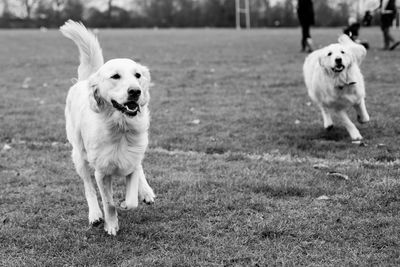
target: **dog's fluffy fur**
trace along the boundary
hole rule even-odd
[[[85,193],[89,208],[89,223],[93,225],[99,224],[103,219],[103,215],[98,203],[95,186],[91,178],[90,170],[94,169],[94,174],[102,200],[104,213],[104,230],[111,235],[115,235],[119,229],[116,207],[113,200],[112,185],[112,177],[126,177],[126,200],[120,204],[122,209],[131,209],[137,207],[139,199],[147,203],[153,203],[155,196],[145,178],[142,166],[142,161],[148,143],[149,113],[148,109],[150,76],[149,69],[129,59],[113,59],[105,63],[99,43],[96,37],[81,24],[70,20],[63,25],[60,29],[63,35],[72,40],[78,47],[80,55],[80,64],[78,68],[78,82],[70,88],[67,98],[65,112],[67,137],[72,146],[72,158],[77,172],[83,180]]]
[[[306,59],[303,68],[303,72],[306,86],[310,97],[318,106],[322,113],[324,127],[329,130],[333,125],[331,114],[333,112],[338,114],[343,124],[349,133],[352,140],[361,140],[362,136],[356,127],[348,117],[346,110],[349,106],[353,106],[358,114],[357,118],[360,123],[365,123],[369,121],[369,116],[366,109],[365,102],[365,89],[364,80],[360,70],[359,66],[366,55],[366,49],[361,45],[354,43],[346,34],[339,37],[339,43],[333,44],[313,52]]]

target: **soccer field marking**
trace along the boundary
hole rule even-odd
[[[289,154],[273,153],[256,154],[241,152],[228,152],[221,154],[211,154],[203,152],[194,151],[172,150],[167,150],[160,147],[147,149],[149,153],[155,153],[164,154],[172,156],[179,155],[177,156],[196,157],[213,157],[217,159],[222,159],[235,161],[234,157],[235,158],[246,160],[271,162],[296,163],[321,164],[324,164],[330,166],[348,166],[355,165],[359,166],[361,165],[380,166],[391,167],[396,166],[400,166],[400,160],[396,159],[395,161],[387,162],[383,162],[369,159],[357,160],[350,160],[346,159],[342,160],[338,159],[328,159],[312,157],[301,157],[293,156]]]
[[[328,167],[339,166],[360,166],[367,165],[377,167],[400,167],[400,160],[398,159],[388,162],[378,161],[371,159],[330,159],[311,157],[312,156],[304,157],[300,157],[287,154],[283,154],[278,152],[257,154],[242,152],[226,152],[221,154],[217,153],[207,153],[199,151],[187,150],[170,150],[160,147],[149,147],[146,153],[153,153],[171,156],[180,156],[196,158],[201,157],[211,157],[217,159],[232,161],[239,161],[243,160],[258,161],[295,164],[297,163],[310,164],[314,165],[319,164],[327,165]],[[21,146],[56,147],[70,147],[70,143],[54,142],[31,141],[21,140],[12,140],[12,142],[7,144],[12,148],[15,146]],[[4,149],[0,151],[6,152]]]

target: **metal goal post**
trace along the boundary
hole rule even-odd
[[[236,29],[241,29],[241,14],[243,14],[245,15],[245,19],[246,27],[248,30],[250,27],[250,9],[249,0],[240,0],[236,0],[235,4],[236,10]],[[242,7],[242,2],[244,1],[244,7]]]

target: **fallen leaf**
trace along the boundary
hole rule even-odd
[[[31,77],[26,77],[23,82],[22,84],[22,88],[26,89],[30,87]]]
[[[331,168],[327,165],[322,163],[316,163],[318,164],[314,164],[313,167],[314,169],[325,170],[326,170]]]
[[[321,196],[316,199],[319,200],[329,200],[330,198],[329,197],[325,195],[321,195]]]
[[[3,146],[3,150],[6,151],[12,149],[12,147],[10,145],[6,144]]]
[[[198,119],[196,119],[192,121],[189,123],[196,125],[200,124],[200,120]]]
[[[341,173],[332,171],[333,172],[328,172],[327,175],[328,176],[336,178],[340,178],[345,180],[349,180],[349,176]]]

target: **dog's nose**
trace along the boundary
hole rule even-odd
[[[338,64],[342,64],[342,58],[338,57],[336,58],[335,59],[335,63]]]
[[[129,88],[128,91],[128,96],[135,99],[138,99],[141,94],[141,90],[136,88]]]

